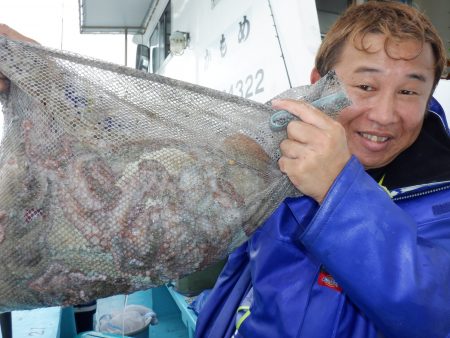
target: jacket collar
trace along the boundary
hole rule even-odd
[[[378,182],[384,176],[383,184],[387,189],[392,190],[406,187],[421,186],[425,184],[434,184],[438,182],[443,182],[450,181],[450,137],[440,115],[430,111],[426,115],[422,129],[416,141],[393,161],[385,167],[366,171]]]

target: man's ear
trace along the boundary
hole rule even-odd
[[[314,67],[311,72],[310,76],[310,80],[311,84],[315,84],[321,77],[317,69],[317,68]]]

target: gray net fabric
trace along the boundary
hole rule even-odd
[[[12,81],[9,93],[3,94],[4,132],[0,152],[0,311],[82,303],[101,297],[152,287],[202,269],[224,257],[247,238],[272,212],[285,197],[299,194],[286,177],[278,170],[279,144],[287,133],[271,131],[268,121],[274,111],[268,106],[198,86],[58,51],[0,38],[0,71]],[[284,93],[280,97],[313,99],[339,89],[339,83],[332,75],[317,85],[301,87]],[[327,113],[334,114],[343,106],[332,106]]]

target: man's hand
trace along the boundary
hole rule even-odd
[[[17,40],[36,44],[38,43],[34,40],[21,34],[8,26],[8,25],[0,23],[0,35],[7,37],[10,39]]]
[[[21,34],[8,26],[4,24],[0,24],[0,35],[6,37],[10,39],[23,41],[26,42],[38,44],[37,43],[36,41]],[[0,72],[0,92],[3,92],[8,90],[9,86],[9,82],[7,78],[2,74]]]
[[[321,203],[334,181],[351,157],[347,144],[345,131],[341,124],[332,119],[319,110],[304,102],[289,100],[275,100],[271,102],[273,108],[279,110],[286,110],[300,118],[302,121],[294,120],[289,123],[287,129],[287,138],[280,145],[282,155],[278,162],[281,171],[286,174],[297,189]]]

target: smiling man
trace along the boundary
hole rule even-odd
[[[446,337],[450,332],[450,141],[441,113],[430,111],[431,96],[443,69],[446,56],[443,44],[429,20],[414,8],[395,2],[371,2],[348,9],[327,34],[319,50],[311,77],[313,83],[333,68],[342,81],[353,104],[342,111],[335,121],[308,104],[289,100],[279,100],[272,102],[274,108],[287,110],[301,118],[288,124],[288,138],[281,143],[280,168],[306,197],[286,199],[251,239],[232,254],[200,314],[197,326],[197,337],[303,337],[307,338]]]

